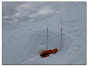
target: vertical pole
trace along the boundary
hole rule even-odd
[[[61,29],[61,39],[60,48],[60,52],[62,49],[62,27]]]
[[[47,28],[47,50],[48,48],[48,26]]]

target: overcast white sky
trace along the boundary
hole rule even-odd
[[[36,21],[44,19],[56,14],[63,11],[64,10],[68,8],[72,8],[70,7],[74,5],[78,2],[71,2],[73,3],[69,2],[65,3],[67,2],[3,2],[2,6],[3,10],[2,8],[3,16],[3,18],[7,18],[12,20],[19,21],[19,20],[22,21],[27,20],[32,21]]]

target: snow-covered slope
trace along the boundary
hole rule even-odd
[[[2,58],[3,64],[86,64],[86,3],[84,2],[33,2],[25,3],[27,2],[19,3],[16,2],[12,3],[3,2],[3,13],[2,31],[2,52],[3,60]],[[48,38],[49,36],[48,43],[49,41],[49,46],[48,48],[51,49],[58,48],[59,51],[55,54],[53,55],[52,53],[49,57],[45,58],[41,58],[40,55],[40,54],[43,50],[47,49],[47,32],[46,33],[47,28],[47,26],[49,30],[48,34],[49,34]],[[63,46],[61,52],[60,49],[60,45],[61,35],[60,30],[62,27],[62,42]]]

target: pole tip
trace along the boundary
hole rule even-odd
[[[48,32],[48,28],[47,26],[47,30]]]

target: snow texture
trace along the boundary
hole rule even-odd
[[[2,64],[86,64],[86,2],[3,2],[2,5],[2,43]],[[57,48],[58,50],[59,51],[55,54],[51,54],[49,57],[45,58],[41,58],[40,55],[40,54],[42,51],[47,49],[47,26],[48,28],[48,49],[53,49]],[[60,50],[61,36],[60,28],[61,29],[62,27],[62,50]]]

